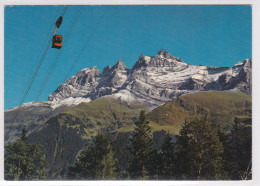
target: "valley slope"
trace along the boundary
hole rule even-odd
[[[73,165],[77,156],[82,148],[87,145],[99,131],[107,131],[112,137],[113,141],[120,145],[114,147],[117,153],[128,145],[132,130],[134,129],[134,123],[138,117],[140,110],[146,110],[148,120],[153,131],[156,144],[160,144],[167,131],[173,135],[177,135],[185,119],[190,120],[200,117],[207,117],[217,127],[222,130],[228,131],[233,123],[235,117],[251,123],[252,101],[251,96],[238,92],[206,91],[184,95],[174,99],[148,113],[148,110],[141,103],[130,104],[118,99],[106,98],[97,99],[88,103],[82,103],[50,119],[43,125],[29,135],[28,138],[30,142],[39,142],[43,144],[46,151],[46,156],[48,160],[49,172],[49,177],[55,179],[66,177],[67,167]],[[119,166],[125,168],[124,162],[126,162],[127,154],[123,155],[117,154],[121,163]]]

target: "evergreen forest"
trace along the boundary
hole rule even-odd
[[[98,132],[89,143],[85,145],[83,149],[76,153],[74,163],[69,166],[62,179],[71,180],[245,180],[252,179],[252,127],[251,122],[243,118],[235,118],[230,130],[226,131],[221,129],[213,123],[206,117],[199,117],[192,120],[186,120],[182,125],[178,135],[173,135],[164,130],[153,132],[144,110],[141,110],[138,118],[133,124],[134,128],[132,132],[111,132],[104,130]],[[5,146],[5,180],[43,180],[48,179],[48,169],[45,151],[42,144],[28,142],[27,137],[26,129],[23,128],[19,139],[15,142]]]

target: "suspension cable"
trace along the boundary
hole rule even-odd
[[[66,46],[68,39],[69,41],[70,36],[74,29],[76,24],[77,23],[80,16],[84,7],[80,7],[80,8],[76,14],[74,15],[76,15],[69,29],[68,28],[67,36],[64,41],[63,48],[60,50],[59,51],[55,58],[53,60],[51,67],[49,69],[48,73],[45,77],[45,79],[42,85],[41,86],[40,90],[35,98],[35,101],[38,101],[48,81],[56,65],[59,60],[60,57],[63,52],[64,48],[66,48],[67,44]]]
[[[29,92],[39,70],[43,62],[48,51],[49,50],[52,39],[48,37],[48,42],[44,51],[43,52],[41,57],[35,70],[31,76],[30,80],[26,89],[25,90],[25,91],[18,105],[18,106],[24,103],[25,100]],[[11,118],[14,118],[10,121],[14,122],[17,117],[17,114],[16,114]],[[67,5],[65,8],[64,6],[64,9],[62,13],[64,15],[67,9]],[[56,14],[55,18],[56,20],[56,16],[57,16]]]
[[[48,41],[48,43],[43,53],[37,66],[27,87],[25,91],[19,104],[20,105],[24,102],[26,97],[28,93],[31,88],[32,85],[39,70],[43,62],[48,51],[49,50],[52,39],[51,37]],[[64,14],[67,8],[66,6],[63,11],[63,15]]]
[[[110,7],[111,6],[107,6],[107,7],[104,11],[100,18],[99,18],[98,22],[95,27],[91,34],[90,35],[88,39],[82,49],[74,62],[71,67],[65,78],[66,79],[62,82],[65,82],[67,79],[73,68],[78,61],[81,56],[83,52],[86,48],[88,45],[88,44],[96,31],[99,25],[101,24],[102,20]],[[78,97],[78,96],[80,92],[79,90],[77,94],[75,97],[75,98]],[[76,99],[74,99],[71,105],[73,105]]]
[[[102,15],[98,21],[98,22],[95,27],[91,34],[90,35],[88,39],[84,45],[82,49],[74,62],[71,66],[70,70],[69,71],[66,75],[63,82],[67,80],[73,68],[76,64],[80,58],[84,50],[85,50],[93,36],[96,31],[102,20],[109,8],[109,5],[104,11]]]

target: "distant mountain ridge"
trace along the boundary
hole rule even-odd
[[[54,116],[82,102],[89,102],[104,97],[111,97],[131,103],[136,101],[144,105],[151,110],[179,96],[200,91],[215,90],[220,91],[224,90],[239,91],[251,95],[252,89],[252,59],[247,59],[238,63],[232,67],[211,67],[200,65],[191,65],[183,61],[181,58],[173,56],[165,50],[160,50],[156,56],[149,56],[141,55],[131,70],[124,65],[123,60],[119,60],[113,67],[109,66],[105,67],[102,73],[95,67],[83,69],[60,85],[55,91],[49,95],[48,101],[44,102],[35,102],[25,103],[17,107],[5,111],[5,144],[15,140],[19,135],[20,130],[24,125],[31,132]]]
[[[113,67],[106,66],[101,74],[96,67],[84,69],[73,76],[58,87],[55,92],[49,95],[49,101],[59,101],[74,97],[72,98],[82,97],[89,101],[97,99],[104,96],[110,96],[128,101],[137,100],[145,104],[150,110],[180,95],[198,91],[211,90],[216,90],[220,91],[225,90],[238,90],[251,96],[251,76],[252,60],[248,59],[238,63],[232,67],[211,67],[200,65],[191,65],[185,62],[180,58],[173,56],[164,50],[160,50],[156,56],[149,56],[141,55],[131,70],[124,65],[123,60],[119,60]]]

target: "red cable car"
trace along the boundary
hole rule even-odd
[[[60,16],[57,21],[56,21],[53,35],[52,42],[52,48],[55,48],[60,49],[62,46],[62,41],[63,39],[61,34],[59,35],[56,34],[57,31],[58,33],[58,28],[59,28],[62,22],[63,18],[64,17]]]
[[[53,35],[52,42],[52,48],[55,48],[60,49],[62,46],[62,39],[63,41],[62,35]]]

